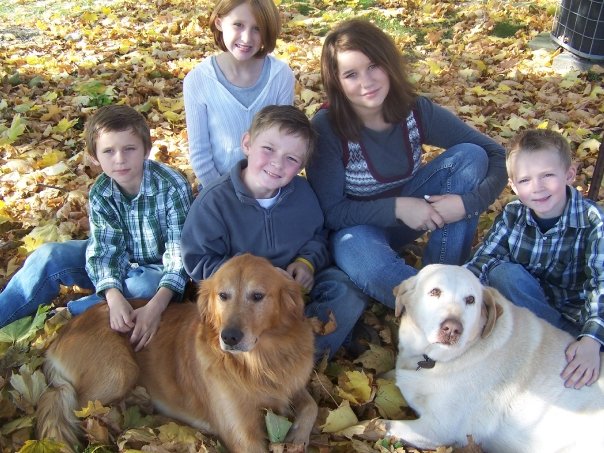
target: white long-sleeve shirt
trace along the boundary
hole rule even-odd
[[[241,147],[241,138],[249,128],[255,113],[265,106],[276,104],[292,104],[294,93],[294,75],[288,65],[272,56],[266,56],[270,61],[270,70],[268,80],[254,101],[248,106],[242,105],[218,79],[210,56],[198,65],[185,77],[183,88],[190,158],[190,162],[194,172],[201,185],[205,186],[223,174],[228,172],[234,164],[244,157]]]

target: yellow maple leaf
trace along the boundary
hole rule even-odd
[[[304,103],[308,103],[313,100],[320,100],[320,94],[313,91],[305,88],[304,90],[303,88],[300,94],[300,98]]]
[[[74,411],[75,415],[80,418],[84,418],[92,416],[104,415],[110,412],[111,408],[103,406],[99,400],[94,401],[88,401],[88,404],[79,411]]]
[[[167,112],[163,112],[163,116],[171,123],[177,123],[181,121],[183,117],[183,114],[176,113],[172,111],[165,111]]]
[[[470,91],[475,93],[476,95],[480,96],[484,96],[490,93],[490,92],[484,89],[483,87],[479,86],[475,86],[470,89]]]
[[[361,363],[363,367],[374,370],[378,375],[394,368],[395,364],[395,358],[392,349],[369,343],[369,349],[360,355],[353,363]]]
[[[8,212],[6,208],[6,203],[2,200],[0,200],[0,224],[10,221],[12,221],[12,218]]]
[[[27,440],[24,444],[19,450],[19,453],[63,453],[66,446],[62,443],[59,442],[52,439],[45,439],[41,440]]]
[[[598,85],[594,86],[589,95],[590,98],[594,99],[598,97],[598,95],[600,95],[604,94],[604,89],[602,86]]]
[[[158,438],[163,442],[175,442],[189,444],[196,444],[196,430],[187,426],[179,425],[173,422],[168,423],[168,424],[158,427],[159,433]]]
[[[594,138],[592,138],[583,142],[578,146],[577,151],[578,154],[584,152],[585,150],[589,150],[592,154],[593,153],[597,152],[600,146],[600,142]]]
[[[321,428],[323,433],[335,433],[358,423],[358,418],[352,410],[348,401],[343,401],[341,405],[336,410],[330,410],[325,423]]]
[[[374,402],[381,416],[390,419],[401,419],[403,416],[403,408],[407,407],[408,405],[399,389],[392,380],[378,379],[377,382],[377,390]]]
[[[372,392],[371,379],[362,371],[348,371],[340,376],[338,390],[339,396],[346,400],[347,400],[354,404],[363,404],[371,400]]]
[[[53,223],[48,223],[48,224],[35,227],[30,233],[23,237],[24,248],[26,249],[27,253],[30,253],[43,244],[49,242],[62,242],[71,239],[71,237],[60,232],[59,227]]]
[[[35,163],[35,168],[42,168],[49,167],[58,163],[64,160],[66,156],[63,151],[55,150],[44,153],[40,159]]]
[[[433,75],[439,75],[442,73],[443,69],[438,61],[437,61],[433,59],[427,59],[426,62],[430,71]]]
[[[81,16],[81,19],[85,22],[90,23],[94,23],[98,21],[98,15],[94,13],[87,11],[88,12],[84,12]]]
[[[57,125],[52,128],[53,132],[64,133],[75,125],[78,121],[78,119],[76,118],[72,120],[69,120],[65,118],[62,118]]]
[[[506,123],[506,125],[513,131],[518,131],[520,128],[528,126],[528,121],[514,114],[513,113],[511,117]]]
[[[163,113],[169,111],[174,112],[178,112],[183,110],[184,106],[184,102],[183,98],[179,98],[175,99],[171,98],[157,98],[157,106],[159,111]]]

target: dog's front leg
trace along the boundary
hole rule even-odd
[[[310,435],[318,413],[318,408],[317,404],[306,389],[301,389],[293,398],[292,403],[295,419],[286,437],[286,442],[294,444],[303,445],[307,448],[309,443]]]
[[[426,426],[421,419],[404,421],[398,420],[385,420],[381,421],[381,427],[385,432],[386,436],[394,437],[400,440],[407,445],[419,449],[436,449],[440,444],[435,442],[436,434],[431,428]]]

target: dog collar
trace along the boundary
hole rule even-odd
[[[418,365],[416,371],[420,370],[421,368],[425,368],[429,369],[434,367],[435,365],[435,361],[425,354],[423,354],[423,356],[424,360],[418,361],[417,364]]]

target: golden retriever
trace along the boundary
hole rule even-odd
[[[110,329],[107,304],[100,304],[70,321],[47,350],[44,370],[50,386],[41,398],[37,410],[37,433],[39,438],[54,438],[70,446],[78,445],[79,431],[74,411],[93,399],[106,404],[122,399],[136,384],[146,387],[157,410],[207,433],[216,434],[231,452],[267,452],[268,444],[262,410],[269,408],[280,414],[295,415],[295,420],[285,442],[307,446],[318,408],[306,388],[313,366],[314,338],[312,329],[303,312],[304,304],[299,286],[264,259],[249,255],[240,255],[229,260],[209,279],[201,283],[197,303],[170,304],[163,314],[160,326],[151,342],[140,352],[134,353],[127,337]]]
[[[497,290],[483,286],[471,272],[463,267],[446,265],[430,265],[395,288],[396,314],[401,316],[399,335],[399,350],[395,370],[396,382],[409,404],[419,414],[419,419],[410,421],[382,421],[377,424],[387,435],[402,439],[418,448],[435,448],[440,445],[466,445],[468,434],[487,452],[535,453],[604,451],[604,369],[596,383],[578,390],[566,388],[560,374],[566,365],[565,348],[574,340],[571,336],[505,299]]]

